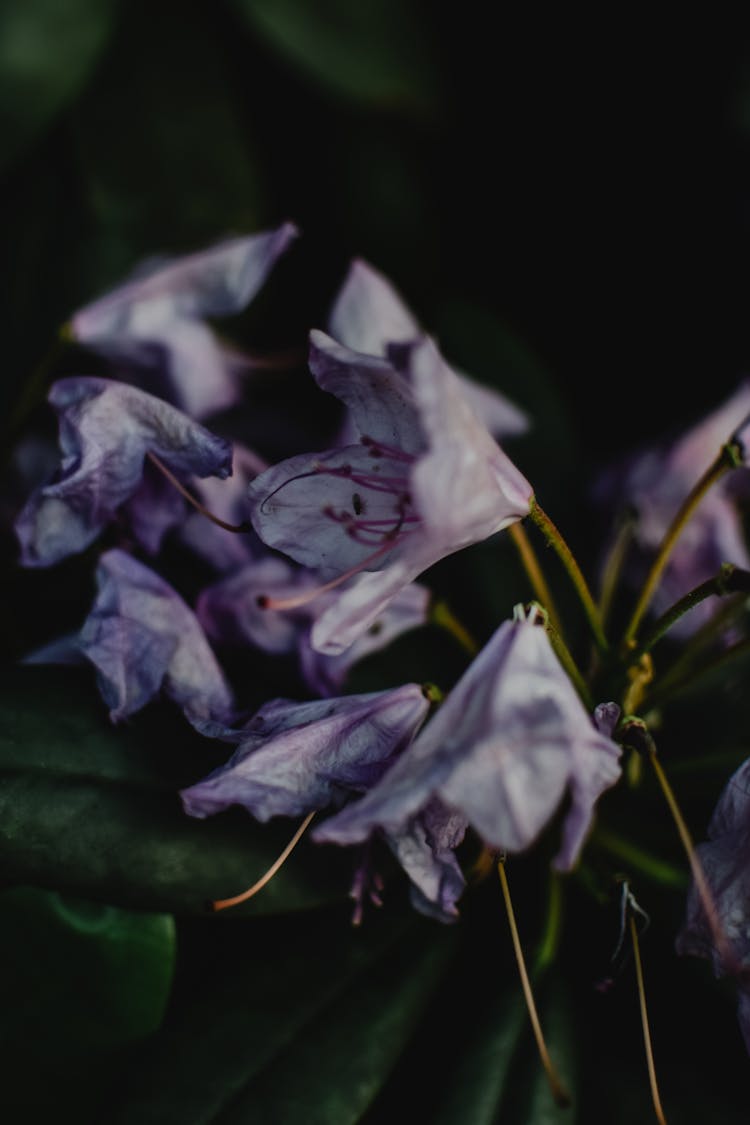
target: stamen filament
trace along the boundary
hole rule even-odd
[[[550,620],[558,632],[560,628],[560,620],[550,590],[535,553],[521,522],[511,524],[508,530],[521,559],[523,565],[537,599],[547,612]]]
[[[319,595],[333,589],[364,570],[367,565],[392,549],[395,544],[390,540],[383,543],[373,552],[348,570],[326,583],[295,595],[285,598],[276,598],[265,595],[259,595],[257,602],[258,606],[263,609],[282,610],[293,609],[307,604]]]
[[[737,465],[737,457],[735,448],[731,444],[723,446],[719,455],[695,485],[681,505],[665,535],[642,590],[638,601],[624,635],[622,644],[624,649],[632,646],[643,618],[680,534],[707,492],[731,469]]]
[[[633,912],[629,910],[629,924],[633,948],[644,1041],[652,1100],[656,1117],[660,1125],[666,1125],[666,1120],[661,1103],[656,1075],[648,1016],[645,991],[643,972],[637,928]]]
[[[543,1036],[524,958],[516,922],[505,869],[505,858],[501,857],[498,863],[498,871],[513,944],[524,996],[542,1064],[546,1074],[554,1101],[559,1107],[563,1108],[571,1105],[571,1098],[558,1075],[550,1056]]]
[[[221,910],[241,903],[248,900],[261,890],[273,877],[284,863],[298,843],[314,816],[316,810],[312,810],[305,818],[287,845],[277,858],[260,879],[244,892],[233,897],[212,902],[212,909],[217,912]]]
[[[599,612],[581,570],[570,549],[557,528],[533,497],[529,514],[548,542],[555,550],[564,566],[577,592],[594,638],[600,650],[606,652],[609,646],[603,631]]]
[[[212,513],[194,496],[190,493],[160,459],[157,455],[149,451],[145,454],[149,459],[191,505],[200,513],[216,525],[227,531],[237,533],[247,532],[253,529],[248,523],[232,524],[221,519]]]

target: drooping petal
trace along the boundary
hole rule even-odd
[[[432,342],[426,339],[408,350],[407,364],[422,426],[430,449],[416,464],[412,476],[415,504],[425,524],[454,549],[483,538],[528,515],[533,489],[524,476],[491,437],[485,426],[478,420],[463,394],[456,376],[445,363]]]
[[[466,827],[466,819],[447,810],[439,801],[433,801],[419,816],[410,821],[399,832],[384,832],[385,839],[410,881],[412,905],[423,914],[443,922],[454,922],[458,916],[457,903],[465,888],[465,880],[453,850],[462,842]]]
[[[405,380],[385,358],[362,355],[343,346],[320,331],[315,330],[310,333],[310,368],[320,388],[334,395],[347,406],[359,434],[390,449],[394,448],[415,456],[424,450],[425,442],[411,389]]]
[[[280,255],[287,249],[298,233],[293,225],[287,222],[275,230],[251,236],[226,240],[208,249],[177,259],[144,263],[128,281],[76,313],[70,322],[75,339],[117,363],[165,373],[178,403],[197,418],[232,404],[237,397],[236,367],[225,354],[203,319],[236,314],[246,307],[260,289]]]
[[[315,838],[351,844],[367,837],[375,829],[398,830],[436,798],[466,819],[490,847],[514,853],[529,847],[552,817],[569,787],[573,797],[573,809],[566,821],[566,836],[556,865],[567,869],[574,864],[592,817],[594,799],[619,778],[619,746],[596,730],[551,649],[547,633],[530,619],[520,618],[502,625],[462,677],[415,742],[374,789],[316,830]]]
[[[137,389],[115,381],[93,377],[76,377],[59,380],[52,388],[48,399],[59,414],[62,461],[59,479],[36,490],[18,517],[16,529],[22,548],[21,562],[27,566],[48,566],[85,549],[141,485],[147,453],[154,453],[181,479],[191,475],[227,477],[232,473],[232,450],[229,441],[215,435],[168,404]]]
[[[382,774],[388,763],[408,746],[425,717],[429,703],[419,684],[408,684],[395,690],[299,704],[279,699],[264,706],[238,735],[240,746],[227,764],[180,793],[186,813],[204,818],[232,805],[241,805],[262,822],[275,815],[296,816],[343,801],[349,795],[367,790]]]
[[[412,342],[423,334],[422,328],[390,282],[378,271],[362,259],[355,259],[337,296],[329,318],[329,332],[335,339],[353,351],[370,356],[386,356],[389,345]],[[528,428],[528,418],[520,409],[498,392],[453,369],[461,384],[462,392],[474,411],[494,436],[503,437],[525,432]]]
[[[96,667],[101,691],[113,721],[121,720],[136,712],[162,692],[184,710],[189,720],[198,724],[206,720],[227,721],[233,706],[232,695],[212,651],[194,614],[174,590],[160,577],[123,551],[115,549],[102,555],[97,571],[98,595],[80,634],[79,645],[84,655]]]

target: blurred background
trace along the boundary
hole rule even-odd
[[[349,257],[362,255],[388,274],[456,361],[514,385],[532,362],[544,367],[563,391],[592,456],[603,457],[694,416],[729,390],[750,367],[747,327],[750,70],[744,23],[660,16],[596,21],[580,16],[415,0],[374,0],[354,5],[338,0],[226,0],[208,5],[187,0],[68,0],[6,0],[0,12],[0,113],[2,144],[4,394],[24,380],[72,310],[118,279],[144,257],[196,248],[231,233],[251,232],[291,217],[304,233],[293,267],[298,302],[291,308],[286,277],[284,318],[268,334],[292,334],[320,322]]]

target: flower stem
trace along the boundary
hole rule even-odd
[[[634,748],[646,753],[671,814],[690,865],[696,890],[705,914],[707,923],[711,931],[716,949],[726,971],[735,975],[739,970],[736,956],[721,926],[714,898],[688,828],[673,791],[659,760],[654,740],[641,720],[629,717],[623,724],[622,731],[627,737],[632,735]]]
[[[586,682],[561,636],[554,627],[543,607],[539,607],[544,617],[544,626],[555,654],[571,680],[587,710],[591,712],[594,707],[593,699]]]
[[[635,513],[629,509],[622,518],[613,543],[610,549],[604,565],[598,607],[603,626],[608,619],[617,586],[627,554],[632,542],[635,528]]]
[[[469,655],[475,656],[479,650],[479,645],[443,599],[439,599],[432,605],[429,618],[432,623],[444,629],[453,636]]]
[[[602,652],[606,652],[609,646],[603,631],[599,612],[581,570],[570,549],[557,528],[533,497],[530,507],[530,517],[540,530],[549,544],[556,551],[576,590],[597,645]]]
[[[571,1105],[570,1096],[557,1073],[548,1051],[541,1028],[525,962],[515,918],[507,877],[505,871],[505,860],[503,856],[498,863],[498,871],[513,944],[523,991],[533,1031],[542,1063],[546,1074],[555,1103],[562,1108]]]
[[[547,914],[543,936],[536,954],[534,965],[534,976],[542,972],[554,961],[559,944],[562,928],[562,908],[563,904],[562,885],[562,879],[557,872],[551,871],[549,881],[549,894]]]
[[[710,596],[722,597],[736,593],[750,593],[750,572],[726,562],[715,575],[690,591],[681,598],[655,622],[639,647],[636,659],[652,649],[655,645],[683,616]]]
[[[314,816],[316,810],[312,810],[305,818],[289,842],[277,858],[260,879],[255,882],[252,886],[242,893],[230,898],[211,902],[212,909],[217,912],[221,910],[241,903],[251,898],[269,882],[285,862],[303,835]]]
[[[710,674],[750,652],[750,639],[745,639],[722,651],[719,655],[696,668],[688,668],[683,676],[673,677],[671,673],[646,697],[646,703],[649,708],[660,705],[669,697],[682,691],[705,676]]]
[[[522,523],[518,522],[511,525],[508,529],[537,599],[546,611],[556,630],[560,631],[560,620],[550,590]]]
[[[622,644],[624,649],[632,647],[643,617],[648,608],[659,581],[668,562],[678,538],[703,498],[713,485],[719,481],[729,470],[736,467],[740,463],[740,451],[736,443],[727,443],[721,450],[718,456],[695,485],[681,505],[665,535],[650,570],[624,635]]]
[[[666,1125],[666,1120],[661,1103],[657,1081],[651,1039],[647,1008],[642,963],[636,922],[633,913],[629,910],[629,925],[633,948],[643,1033],[652,1100],[656,1117],[660,1125]]]

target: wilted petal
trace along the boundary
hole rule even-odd
[[[165,374],[178,403],[197,418],[228,406],[237,400],[236,363],[226,354],[202,319],[234,315],[247,306],[265,281],[276,261],[297,235],[296,228],[288,222],[277,229],[252,236],[227,240],[209,249],[174,260],[159,260],[141,265],[130,280],[73,315],[71,326],[75,339],[117,363]]]
[[[619,747],[596,730],[552,651],[546,632],[531,619],[518,618],[501,626],[449,695],[434,718],[376,788],[316,830],[316,838],[349,844],[366,838],[373,829],[400,830],[435,798],[466,818],[488,845],[502,851],[517,852],[529,847],[549,821],[569,788],[574,804],[566,822],[564,843],[556,864],[566,869],[574,864],[591,819],[595,799],[619,778]]]
[[[59,479],[35,491],[18,517],[16,529],[22,548],[21,564],[28,566],[50,566],[68,555],[84,550],[142,484],[146,454],[155,453],[181,479],[192,475],[228,477],[233,469],[231,443],[213,434],[165,402],[125,384],[101,378],[81,377],[64,379],[54,384],[48,399],[59,414],[62,461]]]
[[[191,483],[191,488],[206,509],[224,522],[237,526],[246,525],[246,531],[230,533],[208,519],[201,513],[194,511],[188,513],[178,532],[180,541],[221,574],[245,565],[265,550],[249,524],[249,507],[247,492],[249,482],[269,467],[258,455],[246,447],[236,443],[233,447],[233,473],[229,480],[208,477]]]
[[[112,550],[102,555],[97,572],[98,595],[78,639],[82,652],[97,669],[100,688],[114,722],[137,712],[161,692],[180,706],[191,721],[227,719],[232,708],[232,697],[213,653],[194,614],[174,590],[151,570],[120,550]]]
[[[238,735],[239,747],[229,762],[180,794],[187,813],[203,818],[235,804],[243,806],[262,822],[275,815],[296,816],[343,801],[349,795],[367,790],[382,774],[388,763],[408,746],[425,717],[429,703],[419,684],[408,684],[395,690],[299,704],[279,699],[264,706]]]
[[[464,818],[451,813],[438,802],[433,801],[422,814],[407,823],[400,832],[384,833],[387,843],[411,882],[411,902],[420,912],[443,922],[452,922],[458,917],[457,902],[465,888],[465,880],[453,850],[462,842],[467,823]]]
[[[360,258],[352,262],[347,276],[338,294],[329,318],[329,331],[334,338],[351,350],[370,356],[386,356],[389,345],[412,342],[423,334],[421,327],[392,285],[382,274]],[[463,395],[491,433],[499,437],[522,433],[528,429],[528,419],[522,411],[499,393],[454,370],[460,382]]]

